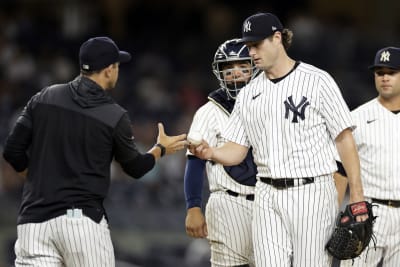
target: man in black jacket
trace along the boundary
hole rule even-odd
[[[120,163],[125,172],[135,178],[139,178],[152,169],[156,161],[165,154],[171,154],[184,148],[186,144],[186,135],[167,136],[161,123],[157,124],[159,132],[156,145],[144,154],[139,152],[133,140],[130,120],[126,111],[105,92],[114,88],[118,79],[119,63],[130,61],[131,56],[128,52],[120,51],[114,41],[107,37],[94,37],[81,44],[79,55],[81,75],[69,83],[53,85],[45,88],[31,98],[20,115],[6,142],[3,155],[16,171],[26,173],[27,177],[24,187],[22,201],[17,222],[18,238],[15,247],[16,257],[16,266],[115,266],[114,253],[103,203],[110,184],[110,164],[113,158]]]

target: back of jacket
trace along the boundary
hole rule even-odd
[[[17,170],[21,171],[28,167],[28,175],[24,188],[18,223],[41,222],[65,214],[66,209],[73,208],[82,208],[87,215],[98,222],[105,213],[102,204],[108,190],[110,181],[110,164],[115,153],[121,154],[120,148],[127,149],[133,157],[138,153],[133,143],[129,119],[126,112],[108,96],[102,88],[88,78],[78,77],[70,83],[50,86],[46,88],[31,98],[18,120],[6,143],[4,156]]]

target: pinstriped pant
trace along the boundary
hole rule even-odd
[[[70,217],[63,215],[41,223],[28,223],[17,226],[18,237],[15,246],[16,259],[15,266],[59,267],[64,266],[89,267],[109,267],[115,266],[115,261],[113,247],[107,222],[103,217],[99,225],[86,216],[74,217]]]
[[[333,231],[335,221],[338,210],[337,194],[332,175],[327,175],[316,177],[316,181],[313,183],[280,190],[262,182],[258,181],[256,185],[253,221],[253,240],[254,244],[256,267],[267,267],[271,266],[278,267],[329,267],[332,263],[332,257],[325,251],[325,246]]]
[[[225,192],[220,191],[211,193],[206,208],[206,217],[208,233],[208,238],[211,249],[211,266],[215,267],[230,266],[241,266],[247,264],[254,267],[254,258],[251,234],[252,214],[253,201],[246,200],[244,196],[230,196]]]

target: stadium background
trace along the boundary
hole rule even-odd
[[[121,67],[119,84],[112,94],[121,105],[128,110],[133,123],[134,135],[142,151],[146,151],[155,141],[158,120],[164,122],[168,134],[175,134],[187,131],[194,111],[206,101],[206,95],[218,85],[211,71],[211,62],[217,46],[227,39],[240,35],[242,21],[248,16],[258,11],[274,13],[280,17],[284,25],[294,31],[294,41],[289,53],[292,57],[325,69],[332,74],[340,86],[345,99],[351,109],[375,96],[372,75],[367,69],[378,49],[385,46],[400,46],[400,21],[397,16],[400,9],[400,0],[340,0],[244,1],[178,0],[174,1],[152,0],[143,1],[137,0],[0,0],[0,149],[16,116],[30,96],[48,84],[68,81],[78,74],[78,46],[89,37],[107,35],[113,38],[121,48],[132,53],[134,59]],[[185,206],[183,193],[184,151],[177,155],[161,160],[157,167],[140,180],[128,179],[115,164],[112,169],[112,185],[106,202],[117,260],[117,267],[140,266],[186,266],[197,267],[208,266],[208,246],[204,240],[192,240],[186,237],[184,228]],[[14,258],[13,247],[16,236],[15,223],[20,200],[22,181],[1,158],[0,163],[0,266],[11,266]]]

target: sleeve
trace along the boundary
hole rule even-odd
[[[338,86],[334,80],[329,74],[325,73],[326,75],[321,78],[321,101],[322,109],[321,107],[322,116],[326,119],[327,128],[332,138],[335,139],[341,132],[347,128],[354,129],[354,125],[351,116],[350,111],[342,95]]]
[[[23,123],[17,122],[11,132],[6,141],[4,149],[3,154],[4,159],[18,172],[22,172],[27,168],[29,163],[29,159],[27,151],[31,143],[32,133],[31,128],[27,128]]]
[[[187,209],[194,207],[201,207],[202,199],[202,191],[205,173],[205,167],[206,161],[193,156],[189,155],[187,159],[186,164],[184,178],[184,191]]]
[[[17,172],[21,172],[25,170],[29,165],[29,161],[28,150],[31,144],[32,138],[32,120],[32,112],[36,102],[41,92],[32,97],[27,104],[17,119],[15,124],[6,140],[3,152],[3,157]]]
[[[155,159],[153,155],[149,153],[142,154],[137,148],[134,142],[131,129],[131,122],[126,112],[120,120],[117,125],[115,129],[114,136],[114,156],[116,161],[119,162],[123,170],[129,175],[135,178],[140,178],[154,167],[155,163]]]

